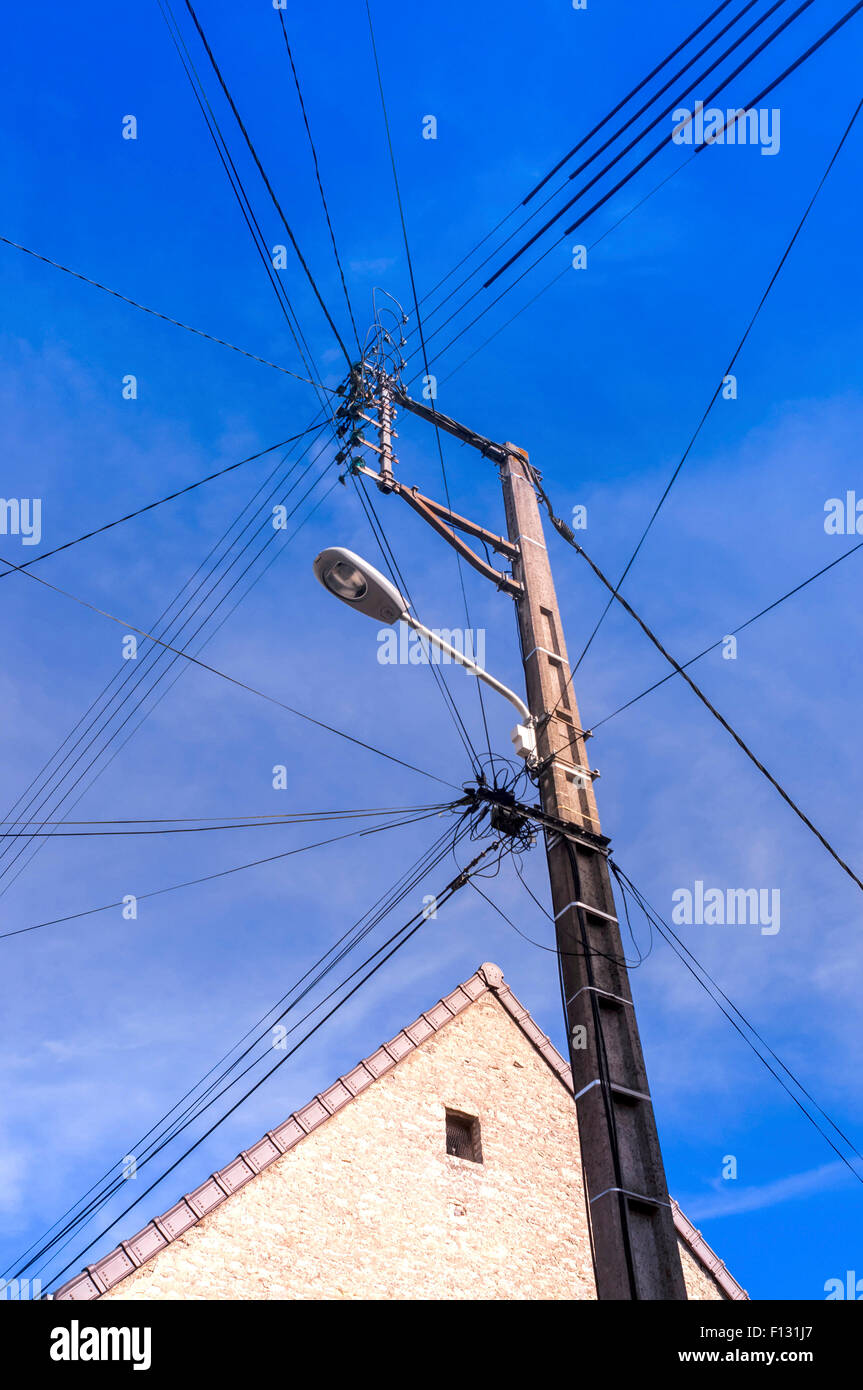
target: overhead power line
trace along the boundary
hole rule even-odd
[[[727,8],[731,0],[724,0],[681,42],[668,54],[609,112],[584,136],[577,143],[535,186],[522,202],[522,206],[527,205],[533,198],[551,179],[558,172],[664,68],[677,56],[723,11]],[[702,49],[690,62],[695,61],[706,50]],[[716,35],[711,42],[715,42],[720,35]]]
[[[142,304],[99,282],[7,237],[0,235],[0,242],[22,252],[35,259],[106,293],[119,300],[148,314],[153,317],[189,332],[216,344],[227,348],[249,359],[272,368],[299,381],[317,388],[319,384],[314,381],[220,338]],[[338,388],[319,387],[333,395],[338,394]]]
[[[558,272],[508,319],[491,333],[478,347],[474,349],[440,380],[442,385],[465,366],[539,299],[565,277],[571,275],[571,267],[568,263],[562,270]],[[675,168],[617,219],[586,248],[591,251],[662,188],[686,168],[694,156],[691,155],[688,160]],[[511,288],[522,279],[521,275]]]
[[[863,882],[860,878],[774,776],[769,771],[726,718],[722,715],[683,667],[668,651],[648,625],[619,592],[578,542],[569,525],[557,516],[536,472],[532,470],[535,488],[545,505],[554,528],[582,557],[614,598],[636,622],[656,649],[683,679],[713,716],[731,736],[747,757],[778,793],[854,883],[863,891]]]
[[[415,615],[419,616],[409,587],[397,560],[386,532],[374,506],[373,499],[366,487],[364,478],[357,479],[355,475],[351,475],[355,491],[392,581],[408,601]],[[438,665],[430,660],[427,665],[433,679],[441,695],[472,766],[475,777],[482,774],[477,754],[459,709]]]
[[[531,223],[537,218],[543,209],[556,199],[574,177],[582,172],[612,144],[684,73],[751,9],[758,0],[746,0],[744,8],[716,33],[661,87],[651,95],[645,103],[607,138],[579,167],[574,174],[564,178],[563,183],[556,187],[519,222],[496,247],[485,256],[430,312],[430,316],[434,316],[491,261]],[[462,304],[458,313],[477,297],[485,286],[480,285]],[[601,123],[576,146],[572,152],[582,148],[605,122]],[[525,206],[533,195],[528,195],[521,206]],[[449,323],[455,314],[445,321]],[[780,4],[786,0],[776,0]]]
[[[624,898],[628,889],[639,908],[724,1015],[770,1073],[779,1083],[809,1121],[858,1181],[863,1185],[863,1173],[859,1172],[817,1121],[753,1040],[753,1037],[778,1065],[794,1085],[815,1108],[863,1164],[863,1156],[853,1142],[818,1103],[804,1085],[768,1044],[761,1034],[734,1003],[663,918],[652,907],[617,864],[612,860],[610,864]],[[720,1003],[720,997],[728,1004],[731,1012]]]
[[[271,1044],[273,1027],[289,1015],[416,887],[423,877],[437,868],[450,853],[452,844],[463,831],[457,825],[455,833],[449,827],[347,931],[325,951],[322,955],[160,1119],[129,1148],[140,1162],[149,1162],[201,1115],[204,1102],[220,1086],[219,1094],[224,1096],[226,1079],[265,1037]],[[5,1278],[20,1260],[19,1275],[42,1259],[41,1272],[47,1262],[44,1258],[57,1246],[51,1261],[74,1239],[75,1232],[90,1222],[120,1188],[123,1174],[111,1179],[115,1169],[123,1167],[121,1162],[115,1164],[3,1273]],[[264,1024],[265,1028],[226,1068],[224,1064]],[[47,1239],[61,1222],[66,1222],[51,1239]],[[186,1101],[200,1091],[196,1099],[181,1109]],[[85,1201],[85,1205],[71,1220],[66,1221]],[[219,1073],[204,1090],[200,1090],[215,1073]],[[321,1008],[331,994],[318,1003],[316,1010]]]
[[[438,360],[543,261],[572,233],[613,197],[666,145],[662,142],[584,213],[556,240],[551,242],[513,281],[506,286],[435,354]],[[747,110],[754,108],[773,90],[806,61],[858,13],[863,4],[863,0],[857,0],[856,4],[778,76],[740,109]],[[480,293],[476,290],[463,305],[429,335],[429,341]],[[695,147],[692,158],[712,147],[713,141]]]
[[[408,769],[455,789],[460,790],[447,780],[392,755],[344,731],[315,718],[199,659],[187,651],[174,647],[140,628],[57,586],[0,556],[0,562],[60,595],[172,652],[204,670],[216,675],[237,687],[245,690],[290,713],[314,725]]]
[[[675,110],[686,97],[735,50],[739,47],[787,1],[775,0],[765,12],[700,73],[597,173],[580,186],[577,192],[520,247],[485,283],[483,288],[487,288],[532,246],[578,201],[645,138],[659,123]],[[803,13],[813,4],[815,0],[802,0],[801,4],[768,35],[765,39],[746,55],[741,63],[704,97],[705,106],[737,76],[743,71]],[[669,145],[673,133],[669,132],[623,181],[628,182],[643,166]],[[613,141],[609,139],[569,177],[573,179],[579,176]],[[573,229],[568,227],[566,235]],[[750,7],[748,3],[743,12]]]
[[[49,557],[57,554],[157,508],[241,467],[288,445],[311,433],[317,427],[313,426],[303,431],[267,448],[193,482],[174,492],[156,500],[76,538],[35,556],[21,565],[19,569],[25,569]],[[11,568],[0,572],[0,579],[16,571]]]
[[[330,236],[334,256],[337,266],[359,356],[363,356],[357,326],[331,219],[328,204],[323,186],[317,152],[312,133],[286,26],[283,9],[277,10],[305,127],[312,155],[317,183]]]
[[[173,11],[169,0],[157,0],[167,28],[221,164],[224,170],[258,255],[302,361],[317,384],[316,391],[323,406],[324,398],[320,389],[321,377],[284,284],[275,272],[270,251],[241,176],[232,155]]]
[[[285,859],[307,851],[351,838],[375,834],[398,826],[412,824],[441,814],[436,810],[381,825],[374,825],[352,830],[323,840],[244,863],[163,888],[133,895],[138,902],[230,876],[236,873]],[[120,900],[48,920],[26,927],[0,933],[0,940],[31,933],[49,926],[63,924],[124,906],[124,898]]]
[[[267,538],[240,573],[234,577],[226,591],[213,601],[212,597],[242,559],[254,540],[254,533],[243,545],[233,559],[229,559],[231,552],[243,536],[243,532],[250,530],[250,523],[244,523],[239,536],[224,548],[214,563],[207,570],[207,563],[235,528],[236,521],[230,526],[189,580],[157,621],[156,627],[162,623],[158,636],[163,643],[169,635],[173,645],[188,648],[227,600],[266,549],[274,543],[277,532],[271,524],[273,517],[268,514],[260,523],[258,530],[266,529]],[[142,687],[144,692],[123,718],[123,725],[112,732],[93,755],[82,771],[55,804],[53,814],[68,799],[122,730],[129,718],[138,711],[155,688],[162,682],[179,660],[176,656],[169,660],[158,675],[153,678],[166,653],[160,649],[153,648],[146,652],[141,660],[135,662],[134,674],[126,678],[129,670],[128,663],[121,663],[120,672],[121,685],[110,697],[61,759],[60,765],[52,772],[48,772],[54,760],[53,756],[37,775],[36,782],[47,772],[47,781],[62,785],[90,750],[105,733],[109,725],[115,721],[129,701],[135,698],[138,690]],[[58,751],[61,755],[64,748],[118,680],[116,674],[65,740]],[[324,469],[286,515],[293,515],[325,475],[328,465]],[[323,450],[319,450],[288,490],[284,502],[300,484]],[[220,627],[241,600],[260,579],[269,566],[265,566],[235,602],[232,608],[221,620]],[[28,848],[25,843],[0,872],[0,878],[6,877],[16,861]],[[183,595],[203,570],[204,575],[182,603],[177,613],[172,617],[168,617],[176,603],[183,599]],[[266,481],[241,511],[237,520],[240,521],[267,486]],[[319,505],[321,498],[286,538],[285,545],[289,542]],[[193,631],[187,635],[182,635],[203,607],[204,614]],[[90,786],[121,751],[117,748],[111,758],[94,775],[90,782]],[[288,471],[288,477],[297,467],[308,450],[308,445]],[[197,653],[214,637],[218,627],[200,642]],[[155,705],[142,716],[132,733],[136,732],[155,707]],[[23,809],[26,814],[40,794],[38,790]],[[40,812],[50,797],[50,791],[47,796],[43,796],[36,809],[36,813]],[[266,510],[268,502],[279,492],[278,482],[262,508]],[[74,758],[76,751],[92,732],[92,736]],[[17,809],[24,798],[20,797],[11,811]],[[73,805],[84,795],[85,787],[79,794]],[[132,734],[126,736],[121,746],[125,746]],[[6,850],[0,850],[0,861],[6,854]],[[192,605],[197,596],[203,590],[203,595]],[[16,879],[26,864],[15,874]],[[28,796],[29,787],[22,797]],[[53,812],[47,811],[45,816],[50,816]],[[279,464],[273,472],[278,472]],[[38,844],[33,853],[38,852]],[[65,763],[67,770],[62,770]]]
[[[682,669],[686,669],[722,645],[728,636],[735,636],[778,607],[820,577],[863,548],[863,540],[788,591],[719,639],[682,664]],[[674,678],[677,672],[673,670],[610,713],[591,725],[592,734],[602,726],[658,688]]]
[[[851,131],[863,105],[863,98],[858,103],[839,140],[820,179],[795,228],[726,366],[702,415],[619,578],[615,587],[619,589],[629,573],[643,545],[691,452],[695,445],[727,378],[731,373],[770,294]],[[610,597],[571,671],[564,692],[579,668],[613,603]]]
[[[390,160],[415,313],[420,340],[426,378],[431,375],[419,299],[408,235],[407,226],[396,163],[371,10],[369,0],[365,1],[371,44]],[[439,425],[434,421],[436,445],[447,507],[452,511],[452,505]],[[472,629],[461,558],[455,551],[456,565],[465,613],[467,629]],[[476,686],[482,721],[486,737],[490,762],[494,767],[481,682],[477,681]],[[432,413],[436,414],[434,394],[430,401]],[[475,751],[472,758],[477,761]]]
[[[277,1069],[283,1065],[337,1012],[357,993],[359,989],[418,932],[426,920],[425,909],[416,912],[377,952],[368,958],[367,965],[377,954],[381,957],[292,1048],[288,1050],[177,1159],[105,1228],[52,1278],[58,1279],[80,1260],[85,1252],[114,1227],[193,1152],[261,1087]],[[471,862],[435,896],[437,912],[470,880],[470,876],[485,857],[499,848],[499,842],[495,841],[477,855]],[[387,945],[389,950],[381,956]]]
[[[241,829],[284,828],[314,824],[371,818],[383,815],[423,814],[436,815],[450,808],[452,802],[429,807],[395,808],[379,811],[341,811],[295,815],[273,813],[261,816],[208,818],[202,825],[196,818],[186,818],[182,824],[172,821],[75,821],[10,822],[15,826],[22,823],[26,829],[0,829],[0,840],[33,837],[32,825],[38,825],[36,836],[40,839],[118,836],[193,834]]]
[[[296,238],[262,164],[258,154],[226,83],[206,36],[190,0],[185,0],[186,6],[198,32],[214,71],[268,192],[311,287],[345,357],[348,367],[352,365],[350,356],[297,242]]]
[[[722,0],[721,4],[656,66],[584,136],[560,162],[483,237],[479,240],[441,280],[419,301],[423,303],[434,294],[499,230],[523,207],[527,205],[535,195],[556,172],[596,134],[650,81],[725,9],[732,0]],[[435,312],[477,272],[481,265],[468,275],[455,290],[436,306]]]

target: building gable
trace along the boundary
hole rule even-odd
[[[458,989],[165,1214],[59,1290],[60,1299],[266,1299],[417,1298],[590,1299],[595,1297],[570,1069],[508,988],[497,966],[485,965]],[[688,1290],[693,1298],[746,1297],[682,1214],[675,1210]],[[454,1135],[476,1132],[477,1148],[453,1143],[467,1157],[447,1152],[447,1112]]]

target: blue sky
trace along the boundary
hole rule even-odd
[[[858,100],[859,17],[767,100],[781,111],[780,152],[717,146],[683,167],[689,151],[669,147],[578,234],[592,244],[669,174],[680,171],[590,251],[587,271],[570,271],[567,241],[438,360],[463,316],[429,343],[442,411],[528,449],[560,514],[587,505],[586,546],[608,574],[618,574],[680,456]],[[113,910],[2,942],[4,1033],[0,1159],[3,1265],[30,1244],[222,1054],[443,829],[438,820],[286,859],[142,904],[136,923]],[[97,3],[12,16],[3,77],[3,234],[161,311],[305,375],[155,3],[124,9]],[[627,583],[626,593],[677,656],[690,657],[840,553],[851,540],[824,534],[824,501],[860,486],[860,265],[851,228],[859,205],[861,132],[855,127],[739,359],[737,400],[718,402]],[[666,917],[676,889],[694,884],[780,888],[781,931],[692,926],[679,933],[832,1117],[859,1144],[861,895],[683,685],[674,680],[604,726],[591,745],[602,821],[622,868]],[[43,498],[42,549],[65,541],[305,428],[319,407],[311,387],[143,314],[1,245],[3,496]],[[423,295],[683,36],[679,7],[607,3],[576,12],[563,0],[408,8],[377,0],[373,12],[416,277]],[[857,1183],[660,941],[632,979],[671,1190],[753,1297],[821,1298],[825,1281],[862,1268],[863,1196]],[[200,669],[187,669],[134,733],[167,678],[116,741],[133,734],[68,815],[80,819],[254,815],[310,809],[431,804],[446,789],[319,730]],[[335,488],[264,573],[262,559],[230,601],[260,577],[205,650],[211,664],[459,786],[471,767],[427,672],[377,662],[375,629],[337,605],[315,584],[310,563],[323,544],[345,544],[376,559],[375,544],[351,489]],[[859,873],[861,869],[858,559],[853,558],[744,633],[734,662],[712,653],[694,669],[705,690]],[[489,959],[562,1048],[554,965],[467,889],[99,1247],[110,1249]],[[373,286],[411,301],[363,4],[350,2],[287,18],[339,246],[361,331],[371,323]],[[18,575],[2,586],[0,694],[4,813],[119,668],[123,629]],[[49,841],[0,897],[0,930],[9,931],[323,839],[301,826],[188,835]],[[42,577],[147,630],[274,465],[265,458],[38,566]],[[342,333],[347,319],[277,17],[264,0],[243,7],[203,0],[198,12],[265,166]],[[578,674],[582,717],[591,726],[666,672],[627,615],[611,613]],[[424,621],[457,627],[464,613],[453,555],[395,498],[377,504]],[[476,453],[444,441],[452,506],[498,531],[505,525],[495,471]],[[509,601],[466,570],[473,624],[486,630],[487,666],[518,689],[521,677]],[[729,89],[727,105],[743,104],[844,12],[819,0]],[[571,654],[580,649],[606,598],[575,552],[550,542]],[[271,245],[284,233],[218,93],[184,7],[176,11]],[[282,274],[325,384],[339,382],[344,360],[294,260]],[[429,429],[400,416],[400,478],[440,497],[440,467]],[[549,925],[508,866],[486,889],[531,938],[550,945]],[[448,681],[476,744],[484,741],[471,682],[455,670]],[[384,924],[392,930],[456,872],[450,859]],[[488,699],[493,750],[509,752],[510,712]],[[484,341],[556,275],[559,281],[488,344]],[[0,552],[17,564],[37,552],[7,535]],[[525,875],[545,902],[544,862],[533,855]],[[272,789],[274,765],[289,767],[288,790]],[[121,139],[125,115],[137,116],[138,140]],[[425,115],[437,116],[438,139],[421,138]],[[126,375],[138,377],[138,399],[122,399]],[[296,522],[329,487],[331,468]],[[721,1179],[730,1153],[739,1177]]]

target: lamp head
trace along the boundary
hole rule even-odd
[[[361,557],[343,547],[331,547],[322,551],[314,561],[314,572],[320,583],[332,594],[351,607],[382,623],[395,624],[406,611],[409,605],[395,586],[381,573]]]

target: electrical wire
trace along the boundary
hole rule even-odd
[[[653,94],[646,103],[608,138],[573,174],[569,176],[539,204],[466,276],[435,306],[429,317],[434,316],[491,261],[526,227],[538,216],[542,209],[554,200],[568,185],[570,180],[582,172],[603,152],[621,136],[630,125],[652,105],[687,69],[710,49],[755,4],[758,0],[746,0],[746,4],[740,12],[711,38],[678,72]],[[570,153],[574,154],[586,144],[599,127],[595,127]],[[475,298],[489,282],[485,286],[481,286],[461,305],[462,309]],[[529,194],[520,206],[526,206],[534,194]],[[553,172],[562,167],[559,164]],[[781,4],[786,0],[777,0]],[[538,191],[541,184],[534,191]]]
[[[679,44],[668,54],[621,100],[592,127],[557,165],[482,238],[461,259],[422,299],[421,304],[434,294],[512,217],[529,202],[565,163],[597,134],[635,96],[727,7],[731,0],[722,0],[721,4]],[[457,288],[461,288],[482,267],[477,267]],[[437,312],[440,304],[431,312]],[[447,300],[453,296],[448,294]]]
[[[254,860],[160,889],[132,895],[138,902],[233,875],[244,870],[275,862],[307,851],[351,838],[375,834],[401,825],[412,824],[439,814],[436,810],[424,815],[354,830],[297,848]],[[61,924],[125,906],[125,898],[120,900],[41,922],[30,926],[0,933],[0,940],[31,933],[42,928]]]
[[[365,5],[373,56],[391,166],[416,320],[419,333],[426,378],[430,379],[431,374],[412,258],[407,230],[406,220],[396,164],[371,11],[369,0],[365,0]],[[452,506],[439,426],[435,419],[434,424],[436,443],[447,507],[452,511]],[[472,629],[461,558],[455,551],[457,569],[468,631]],[[481,682],[477,681],[476,687],[489,755],[493,769],[494,765]],[[433,393],[430,400],[431,412],[436,415],[435,397]]]
[[[417,610],[407,583],[396,559],[394,552],[366,487],[364,477],[358,482],[355,474],[350,474],[357,495],[391,578],[396,587],[404,594],[415,614]],[[481,771],[476,751],[455,700],[439,668],[432,660],[426,663],[440,692],[460,739],[471,762],[475,775]]]
[[[828,564],[788,591],[725,635],[682,664],[682,670],[687,668],[722,645],[728,636],[735,636],[769,613],[820,577],[863,548],[862,540]],[[672,671],[598,721],[592,724],[590,732],[594,733],[601,726],[632,706],[670,680],[674,678],[676,672]]]
[[[784,1080],[760,1051],[730,1012],[723,1007],[716,995],[720,995],[744,1026],[758,1041],[858,1158],[863,1164],[863,1156],[852,1141],[822,1108],[803,1084],[767,1043],[757,1029],[748,1020],[666,922],[651,906],[618,865],[610,859],[609,863],[623,894],[628,889],[644,914],[743,1039],[858,1181],[863,1185],[863,1177],[821,1127]]]
[[[644,159],[568,228],[557,241],[553,242],[467,324],[456,333],[436,355],[438,360],[510,292],[575,230],[585,222],[629,182],[651,158],[665,146],[665,141]],[[780,74],[740,109],[748,110],[758,106],[759,102],[806,61],[844,26],[863,6],[863,0],[859,1]],[[429,337],[434,337],[461,310],[456,310],[445,323],[438,326]],[[715,142],[710,142],[696,147],[691,158],[700,154]],[[476,298],[476,293],[469,298]]]
[[[282,441],[191,483],[178,490],[52,549],[38,554],[30,560],[23,563],[20,568],[25,569],[32,565],[103,533],[188,493],[247,464],[263,457],[296,441],[310,433],[314,427],[310,426],[305,430]],[[0,579],[16,571],[6,570],[0,572]]]
[[[176,326],[218,345],[223,346],[249,359],[272,368],[299,381],[317,388],[320,384],[229,342],[142,304],[99,282],[7,237],[0,235],[0,243],[18,250],[37,260],[104,292],[121,301],[171,325]],[[333,395],[338,395],[338,389],[324,386],[322,389]]]
[[[199,1116],[201,1103],[225,1080],[250,1051],[355,949],[406,897],[428,872],[433,872],[448,855],[451,832],[448,828],[350,928],[300,977],[182,1097],[130,1147],[137,1159],[148,1160],[155,1156],[156,1144],[162,1149],[183,1130]],[[118,1190],[117,1180],[110,1177],[123,1160],[114,1164],[61,1217],[18,1258],[22,1260],[96,1190],[97,1195],[26,1263],[21,1266],[20,1272],[32,1265],[68,1235],[60,1250],[70,1243],[76,1230],[89,1223]],[[283,1009],[268,1026],[192,1103],[179,1110],[239,1048],[279,1010]],[[168,1123],[177,1110],[180,1114]],[[10,1273],[11,1265],[4,1273],[4,1277]],[[460,834],[457,826],[454,839]]]
[[[551,179],[557,173],[616,115],[665,67],[677,56],[727,7],[731,0],[724,0],[715,9],[644,78],[564,156],[558,162],[539,182],[522,201],[522,206],[530,202],[533,198]],[[696,61],[706,50],[702,49],[689,63]],[[714,42],[726,31],[723,29],[710,43]],[[675,81],[679,73],[671,81]]]
[[[555,515],[553,507],[536,473],[532,470],[536,489],[546,507],[555,530],[585,559],[591,569],[616,600],[637,623],[653,645],[683,679],[713,716],[730,735],[748,758],[855,884],[863,891],[863,881],[838,852],[781,784],[759,759],[737,731],[712,703],[692,678],[668,651],[648,625],[617,590],[578,542],[568,525]]]
[[[121,836],[192,834],[216,831],[285,827],[354,819],[393,814],[397,807],[384,811],[312,813],[296,816],[288,814],[239,818],[210,818],[206,824],[182,824],[146,821],[98,822],[42,821],[38,835],[40,839]],[[440,810],[449,809],[448,803],[431,807],[403,808],[398,814],[424,810],[429,814],[438,814]],[[28,830],[0,830],[0,840],[30,836]],[[98,826],[96,829],[69,829],[70,826]],[[54,826],[67,827],[59,831]],[[52,829],[43,830],[46,825]]]
[[[737,361],[764,306],[853,127],[863,105],[862,99],[858,103],[837,144],[824,171],[791,236],[766,286],[702,415],[617,582],[615,588],[619,589],[634,564],[653,525],[699,437],[708,417]],[[564,687],[564,693],[579,668],[613,603],[613,598],[609,598],[595,626],[590,634]]]
[[[287,292],[274,270],[267,244],[241,176],[234,161],[217,117],[214,112],[174,14],[169,0],[156,0],[212,141],[236,199],[258,255],[301,358],[310,374],[318,384],[316,392],[320,401],[324,405],[321,377]]]
[[[108,721],[108,724],[115,719],[129,699],[133,697],[135,691],[144,681],[149,679],[152,673],[159,664],[164,654],[161,648],[154,656],[153,662],[149,668],[147,665],[147,657],[154,654],[155,649],[151,649],[150,653],[145,653],[143,660],[136,663],[136,669],[135,674],[130,683],[130,688],[127,693],[116,706]],[[216,604],[216,609],[212,608],[206,614],[190,637],[185,639],[186,644],[194,640],[197,635],[211,618],[218,607],[221,606],[241,581],[244,576],[255,563],[258,558],[274,539],[277,534],[273,528],[269,526],[268,531],[268,538],[245,568],[233,581],[227,591],[223,594]],[[194,617],[218,587],[224,577],[226,577],[239,561],[254,539],[254,534],[246,543],[235,558],[228,566],[223,575],[219,575],[211,585],[209,591],[204,594],[179,627],[174,623],[172,635],[175,643],[179,640],[180,635]],[[108,743],[103,745],[101,749],[97,752],[72,785],[64,794],[58,805],[63,804],[74,789],[81,781],[98,758],[104,752],[106,748],[115,737],[119,730],[115,730],[110,736]],[[150,681],[149,689],[145,688],[144,696],[139,700],[130,713],[134,714],[154,688],[163,680],[177,660],[176,656],[162,671],[155,682]],[[219,568],[220,561],[217,561],[206,576],[198,585],[184,604],[183,608],[188,609],[192,601],[215,571]],[[66,757],[64,761],[68,762],[71,755],[94,726],[102,719],[103,728],[106,727],[103,714],[100,714],[79,737]],[[74,770],[74,767],[88,751],[99,736],[99,731],[90,740],[90,741],[76,758],[70,770]],[[300,477],[292,486],[292,490],[297,487],[302,480],[307,474],[322,450],[311,461],[304,470]],[[291,514],[293,514],[302,503],[320,479],[317,479],[312,485],[295,505]],[[121,692],[117,691],[108,704],[114,703]],[[0,874],[0,879],[8,872],[9,864]],[[262,521],[259,530],[268,525],[268,521]],[[27,846],[24,846],[15,857],[16,860]],[[68,770],[60,781],[65,780],[69,774]],[[43,797],[40,807],[46,804],[46,798]],[[35,798],[32,797],[28,805],[32,805]],[[169,627],[167,624],[163,631],[168,631]],[[164,638],[159,639],[164,647]],[[228,555],[234,543],[225,554]],[[0,851],[0,859],[2,859],[3,851]],[[267,520],[272,521],[271,515]],[[278,491],[278,484],[277,487],[274,491]],[[270,495],[272,498],[273,492]]]
[[[358,746],[362,747],[406,768],[448,786],[455,786],[446,780],[415,766],[337,728],[302,712],[225,672],[202,661],[188,652],[162,641],[146,631],[53,584],[0,556],[0,561],[54,592],[127,629],[184,658],[189,662],[291,713],[320,728],[335,734]]]
[[[775,0],[765,12],[715,59],[596,174],[580,187],[576,194],[570,199],[501,266],[482,286],[486,289],[533,245],[578,201],[645,138],[658,124],[679,107],[684,97],[688,95],[733,52],[739,47],[787,1]],[[814,0],[802,0],[801,4],[758,45],[744,57],[743,61],[704,98],[704,107],[751,63],[803,13],[811,6]],[[646,158],[626,177],[625,183],[648,162],[668,146],[673,136],[670,131]],[[570,175],[570,179],[576,178],[616,139],[616,135],[608,140]],[[622,127],[620,133],[647,108],[643,108]],[[750,8],[754,0],[748,1],[738,19]],[[659,95],[667,89],[661,87]]]
[[[202,27],[190,0],[185,0],[186,7],[195,25],[208,57],[258,170],[305,274],[349,367],[352,365],[349,353],[326,305],[310,269],[302,253],[289,223],[267,175],[227,85]]]
[[[334,256],[339,273],[358,353],[361,358],[362,353],[357,326],[341,259],[339,254],[328,205],[322,182],[317,152],[311,130],[304,100],[285,22],[283,9],[277,10],[305,127],[313,159],[316,179],[318,186],[332,246]]]
[[[276,1070],[283,1065],[337,1012],[356,994],[358,990],[417,933],[427,920],[421,910],[412,916],[407,923],[367,960],[366,965],[392,943],[391,947],[329,1011],[290,1049],[277,1061],[177,1159],[149,1186],[65,1266],[52,1277],[57,1279],[81,1259],[85,1252],[112,1229],[157,1186],[263,1085]],[[435,896],[437,907],[442,907],[468,881],[466,877],[485,856],[499,847],[495,841],[479,854],[472,863]]]

